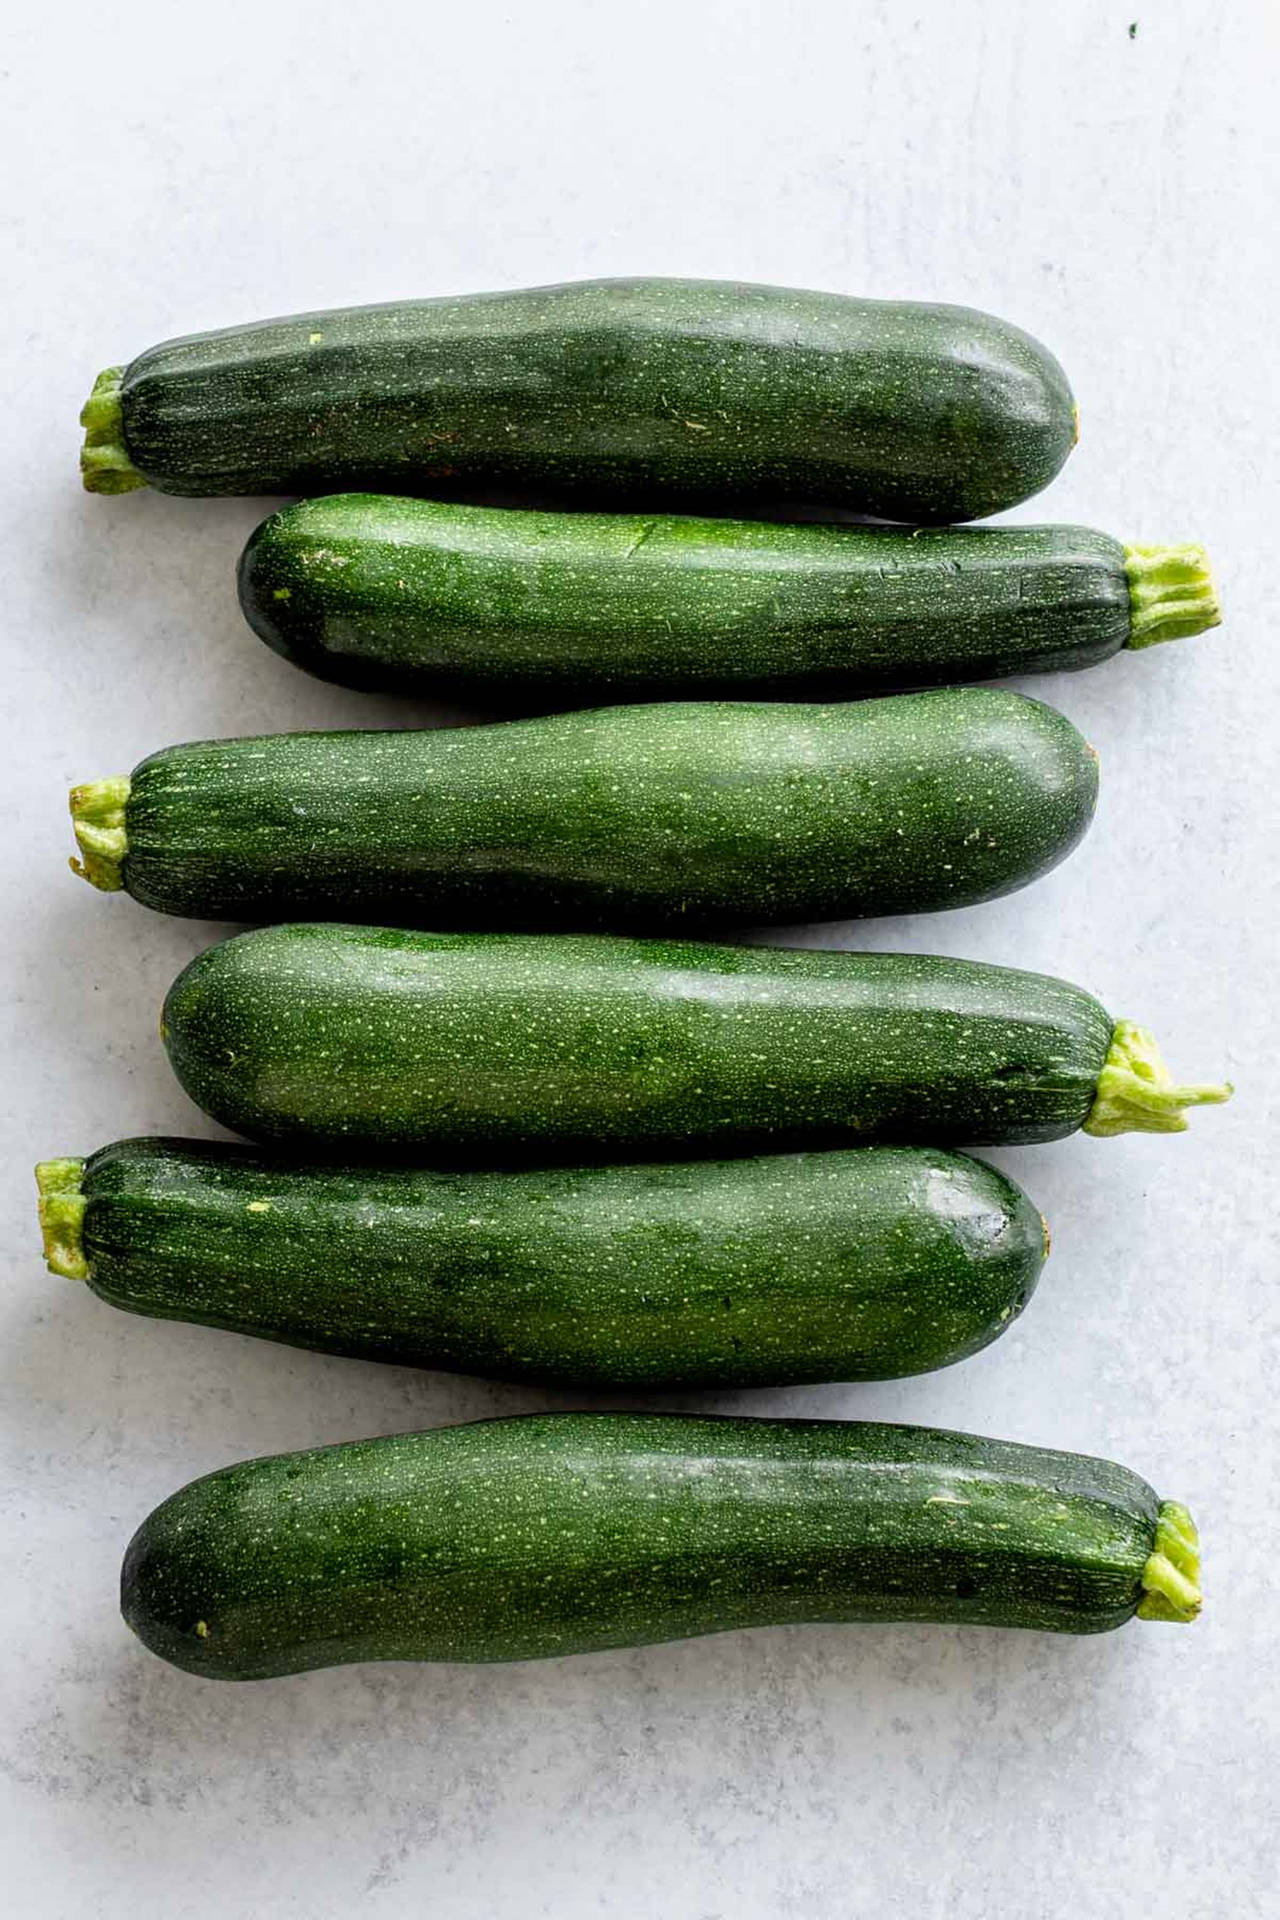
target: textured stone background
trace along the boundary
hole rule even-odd
[[[1274,1912],[1274,1596],[1276,711],[1275,556],[1277,17],[1268,0],[1074,3],[654,0],[636,12],[584,4],[273,8],[234,0],[195,13],[143,0],[117,9],[53,3],[10,28],[0,60],[4,107],[5,848],[12,983],[3,999],[3,1648],[1,1853],[14,1917],[443,1915],[455,1920],[658,1914],[669,1920],[1142,1916],[1167,1905],[1189,1920]],[[167,335],[306,306],[647,270],[966,300],[1016,317],[1060,352],[1082,401],[1083,441],[1061,481],[1022,516],[1087,520],[1138,540],[1202,536],[1215,552],[1228,613],[1220,633],[1028,689],[1060,703],[1102,751],[1104,799],[1088,843],[1040,887],[985,910],[838,931],[840,943],[947,950],[1065,973],[1157,1029],[1180,1073],[1239,1080],[1238,1100],[1179,1140],[1076,1141],[1000,1155],[1052,1217],[1056,1250],[1034,1307],[1002,1344],[950,1374],[903,1384],[722,1398],[723,1408],[921,1419],[1115,1455],[1194,1507],[1205,1538],[1208,1604],[1195,1631],[1136,1627],[1095,1642],[934,1630],[792,1630],[519,1669],[354,1669],[239,1690],[171,1673],[128,1638],[114,1607],[119,1556],[137,1520],[178,1483],[241,1455],[545,1404],[555,1397],[345,1363],[117,1314],[40,1269],[29,1163],[136,1131],[207,1132],[168,1077],[154,1023],[164,985],[213,932],[90,893],[68,875],[64,789],[180,737],[420,717],[309,682],[267,653],[239,623],[232,564],[263,503],[87,499],[76,490],[76,413],[97,368]]]

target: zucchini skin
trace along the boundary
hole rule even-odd
[[[190,1483],[151,1514],[128,1547],[121,1580],[124,1618],[146,1646],[175,1665],[211,1678],[252,1679],[365,1660],[522,1660],[676,1639],[731,1629],[806,1622],[928,1621],[1094,1634],[1122,1625],[1135,1614],[1158,1523],[1158,1497],[1139,1476],[1106,1461],[938,1430],[867,1423],[634,1414],[567,1414],[520,1416],[249,1461]]]
[[[1131,617],[1125,547],[1106,534],[1075,526],[923,530],[517,510],[349,493],[303,501],[272,515],[252,536],[239,562],[239,600],[250,626],[274,651],[315,675],[349,685],[484,703],[568,705],[677,697],[833,698],[864,687],[898,687],[1086,667],[1111,657],[1130,641]]]
[[[402,1169],[295,1168],[227,1146],[144,1138],[110,1144],[84,1165],[82,1239],[92,1291],[126,1311],[214,1326],[347,1356],[560,1385],[608,1387],[741,1387],[841,1379],[883,1379],[943,1367],[978,1351],[1010,1326],[1033,1291],[1047,1250],[1039,1211],[1015,1184],[982,1162],[932,1149],[895,1148],[658,1166],[445,1174]]]
[[[179,976],[166,999],[161,1028],[178,1081],[205,1111],[229,1128],[260,1140],[298,1142],[345,1155],[507,1153],[545,1159],[674,1156],[893,1140],[938,1144],[1053,1140],[1075,1131],[1089,1116],[1114,1024],[1093,996],[1050,977],[926,955],[802,951],[586,936],[435,934],[328,924],[292,924],[245,933],[205,950]]]
[[[694,703],[608,708],[458,729],[300,734],[188,744],[151,756],[131,776],[122,881],[136,900],[167,913],[244,920],[302,917],[432,926],[635,928],[807,921],[952,908],[1011,892],[1059,862],[1084,834],[1097,804],[1097,756],[1057,711],[1007,691],[951,687],[900,698],[832,706]]]
[[[643,279],[588,282],[299,315],[175,340],[146,351],[126,368],[120,388],[124,445],[133,466],[158,490],[189,495],[510,488],[604,499],[827,503],[890,519],[943,522],[978,518],[1022,501],[1052,480],[1075,442],[1075,409],[1065,375],[1054,357],[1022,330],[975,310],[725,282]]]

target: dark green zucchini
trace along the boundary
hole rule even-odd
[[[542,1658],[760,1626],[821,1622],[930,1621],[1088,1634],[1115,1629],[1134,1617],[1190,1622],[1200,1609],[1198,1539],[1186,1508],[1160,1499],[1140,1476],[1107,1461],[940,1430],[852,1422],[572,1413],[507,1418],[248,1461],[189,1483],[145,1519],[125,1553],[120,1596],[126,1621],[147,1647],[176,1666],[207,1677],[241,1681],[369,1660],[503,1661]]]
[[[71,805],[88,879],[170,913],[249,920],[305,916],[433,926],[651,927],[810,921],[956,907],[1011,891],[1059,862],[1084,833],[1097,802],[1097,756],[1058,712],[1010,692],[957,688],[834,707],[699,703],[609,708],[471,728],[297,735],[195,743],[152,755],[129,777],[75,789]]]
[[[557,705],[687,696],[824,697],[871,686],[898,686],[1085,667],[1119,651],[1202,631],[1221,618],[1202,547],[1126,548],[1108,535],[1073,526],[927,530],[519,511],[350,493],[300,502],[265,520],[248,542],[238,570],[241,605],[253,629],[280,654],[321,677],[345,683],[496,704]]]
[[[589,282],[300,315],[170,341],[101,376],[84,411],[83,479],[91,491],[116,492],[142,485],[185,495],[332,492],[351,487],[424,492],[500,489],[637,502],[708,499],[829,504],[886,519],[938,523],[984,517],[1040,491],[1058,472],[1076,439],[1075,406],[1057,360],[1020,329],[977,311],[734,283],[651,279]]]
[[[1048,1141],[1076,1131],[1181,1130],[1185,1105],[1226,1098],[1227,1087],[1172,1087],[1149,1033],[1111,1018],[1095,998],[1059,979],[934,956],[763,949],[583,936],[455,935],[305,923],[263,929],[211,946],[182,972],[166,998],[161,1028],[179,1082],[212,1117],[247,1136],[364,1154],[518,1153],[556,1159],[702,1152],[885,1139],[936,1142]]]
[[[1047,1249],[1047,1228],[1026,1194],[986,1164],[933,1149],[887,1148],[710,1163],[474,1173],[285,1166],[239,1150],[189,1140],[119,1141],[85,1160],[49,1161],[37,1169],[46,1256],[53,1271],[86,1280],[98,1296],[131,1312],[210,1325],[349,1356],[577,1387],[736,1387],[841,1379],[884,1379],[949,1365],[986,1346],[1011,1324],[1034,1289]]]

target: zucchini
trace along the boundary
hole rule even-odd
[[[430,492],[500,488],[631,501],[723,500],[817,502],[913,523],[977,519],[1026,499],[1054,478],[1076,440],[1076,413],[1065,375],[1053,356],[1020,329],[975,310],[722,282],[645,279],[597,281],[307,314],[173,340],[101,375],[84,410],[83,480],[91,491],[116,492],[143,485],[183,495],[335,492],[350,487]]]
[[[895,699],[831,706],[696,703],[598,709],[486,726],[419,731],[316,733],[196,743],[153,754],[131,776],[75,788],[70,802],[87,879],[168,913],[250,920],[296,916],[424,925],[598,927],[811,921],[957,907],[1010,891],[1059,862],[1084,833],[1097,802],[1097,755],[1055,710],[1006,691],[952,687]]]
[[[192,1141],[141,1139],[116,1142],[87,1159],[49,1162],[37,1169],[46,1256],[54,1271],[86,1280],[98,1296],[131,1312],[210,1325],[343,1355],[561,1385],[608,1387],[729,1387],[894,1377],[948,1365],[984,1347],[1011,1324],[1034,1289],[1047,1249],[1047,1230],[1036,1208],[1012,1182],[983,1163],[935,1149],[887,1148],[710,1163],[458,1174],[281,1165],[237,1149]]]
[[[327,924],[293,924],[242,934],[205,950],[179,976],[166,998],[161,1029],[180,1084],[212,1117],[244,1135],[359,1153],[531,1153],[543,1158],[645,1156],[890,1139],[935,1143],[1055,1140],[1083,1126],[1096,1133],[1182,1130],[1185,1106],[1227,1098],[1229,1087],[1173,1087],[1148,1032],[1112,1018],[1089,993],[1049,977],[936,956],[727,947],[603,937],[425,933]]]
[[[1203,631],[1221,618],[1202,547],[1126,547],[1106,534],[1072,526],[926,530],[524,511],[356,494],[300,501],[267,519],[252,536],[239,563],[239,599],[250,625],[277,653],[324,678],[348,684],[495,704],[575,704],[685,696],[836,697],[860,687],[933,683],[1089,666],[1120,651]]]
[[[927,1621],[1096,1634],[1135,1617],[1189,1622],[1200,1609],[1198,1540],[1189,1515],[1129,1470],[1107,1461],[940,1430],[866,1423],[570,1412],[493,1420],[249,1461],[195,1480],[145,1519],[125,1553],[121,1589],[123,1617],[148,1648],[176,1666],[210,1678],[249,1680],[365,1660],[520,1660],[664,1641],[733,1629],[812,1622]]]

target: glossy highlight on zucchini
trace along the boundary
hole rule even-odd
[[[970,1144],[1057,1139],[1083,1127],[1098,1133],[1183,1130],[1187,1106],[1228,1098],[1229,1086],[1174,1086],[1148,1031],[1112,1017],[1088,992],[1051,977],[929,955],[832,952],[587,936],[426,933],[330,924],[293,924],[242,934],[205,950],[178,977],[166,999],[161,1028],[178,1081],[212,1118],[251,1138],[355,1156],[511,1155],[553,1160],[733,1153],[881,1141]]]
[[[643,505],[688,501],[823,504],[908,523],[972,520],[1013,505],[1047,485],[1077,438],[1076,409],[1063,371],[1051,354],[1018,327],[970,309],[726,282],[650,278],[596,281],[306,314],[171,340],[101,374],[83,411],[82,477],[89,491],[115,493],[146,485],[175,494],[329,493],[353,488],[434,494],[492,489]]]
[[[241,606],[256,633],[286,659],[325,679],[361,687],[505,706],[572,705],[688,697],[824,698],[857,691],[1086,667],[1120,651],[1203,631],[1221,619],[1207,558],[1199,546],[1127,547],[1108,535],[1076,526],[915,529],[518,510],[349,493],[305,500],[271,515],[250,538],[238,567]]]
[[[1086,831],[1097,800],[1097,757],[1061,714],[1010,692],[962,688],[838,706],[696,703],[611,708],[474,727],[384,732],[312,733],[193,743],[153,754],[129,777],[75,788],[70,802],[87,879],[168,913],[255,921],[304,916],[430,926],[629,928],[806,921],[957,907],[1012,891],[1058,863]]]
[[[148,1648],[176,1666],[212,1679],[249,1680],[369,1660],[514,1661],[639,1645],[749,1627],[809,1623],[919,1621],[1090,1634],[1116,1629],[1134,1617],[1190,1622],[1200,1608],[1198,1541],[1189,1514],[1127,1469],[1103,1460],[939,1430],[868,1423],[639,1414],[534,1414],[249,1461],[190,1483],[145,1519],[125,1555],[120,1593],[125,1620]]]
[[[1011,1325],[1032,1294],[1049,1246],[1046,1224],[1015,1183],[982,1162],[931,1148],[886,1148],[712,1162],[452,1174],[412,1169],[300,1166],[200,1140],[137,1139],[113,1143],[85,1160],[48,1161],[36,1169],[46,1258],[53,1272],[85,1280],[99,1297],[130,1312],[203,1324],[348,1356],[559,1385],[605,1387],[740,1387],[839,1379],[884,1379],[949,1365],[983,1348]]]

